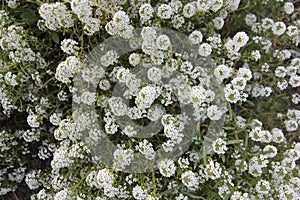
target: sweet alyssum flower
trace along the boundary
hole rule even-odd
[[[0,195],[15,192],[23,180],[32,191],[31,200],[72,199],[143,199],[147,200],[200,198],[213,199],[299,199],[299,189],[300,183],[298,162],[300,155],[300,145],[295,139],[299,129],[300,115],[296,106],[300,101],[298,91],[300,62],[297,46],[300,42],[298,16],[295,1],[260,1],[248,4],[244,1],[205,0],[185,1],[181,0],[145,1],[124,0],[108,1],[72,0],[53,3],[39,3],[38,7],[20,1],[10,0],[0,10],[0,105],[2,109],[0,118],[10,122],[0,127],[0,155],[6,159],[0,159]],[[111,165],[102,163],[101,156],[91,150],[106,136],[117,146],[111,150]],[[138,163],[138,157],[150,163],[155,163],[158,170],[151,173],[134,173]],[[81,105],[96,105],[96,112],[72,113],[72,102]],[[72,84],[78,80],[77,74],[88,87],[98,88],[93,91],[81,91]],[[221,130],[211,139],[206,131],[222,121]],[[260,108],[267,108],[269,103],[275,108],[267,110],[274,119],[265,119]],[[204,155],[206,139],[210,139],[210,154]],[[83,132],[87,132],[89,147],[81,141]],[[35,162],[40,159],[43,169],[37,166],[32,167],[28,159]],[[168,29],[175,29],[187,36],[182,38],[180,34],[169,34]],[[219,101],[230,104],[229,115]],[[152,136],[144,139],[139,138],[141,130]],[[187,150],[180,146],[189,140],[191,144]],[[174,153],[183,153],[178,160]],[[94,51],[91,63],[89,51]],[[100,121],[100,128],[92,127]],[[161,129],[153,136],[156,127]],[[188,136],[192,132],[197,133],[192,137]],[[246,29],[236,25],[246,25]],[[252,118],[257,115],[260,120]],[[236,138],[242,142],[235,143]],[[100,146],[99,151],[106,147]]]
[[[282,35],[286,30],[286,26],[284,22],[275,22],[273,26],[272,25],[272,30],[275,35]]]
[[[181,178],[182,183],[189,189],[192,190],[196,190],[199,186],[199,177],[195,173],[190,170],[189,170],[182,173]]]
[[[141,200],[146,198],[147,196],[147,191],[142,189],[142,187],[138,185],[137,185],[133,188],[132,193],[134,198],[138,200]]]
[[[78,55],[79,47],[77,46],[78,44],[78,42],[74,40],[70,39],[64,39],[61,43],[61,49],[66,53],[70,55],[72,55],[72,54],[76,56]]]
[[[212,52],[212,48],[210,44],[206,43],[202,43],[199,47],[199,50],[198,51],[200,55],[205,57],[209,56]]]
[[[163,160],[158,163],[158,167],[161,174],[166,177],[170,177],[174,175],[175,173],[176,167],[174,161],[170,160]]]
[[[45,26],[51,30],[55,30],[65,28],[69,28],[73,26],[74,22],[74,20],[71,13],[67,8],[67,7],[64,3],[58,2],[54,3],[43,3],[39,9],[39,13],[41,17],[45,20]]]
[[[256,191],[261,194],[268,194],[270,189],[271,189],[270,184],[268,181],[264,180],[260,180],[256,185]]]
[[[245,16],[245,21],[248,26],[252,26],[256,23],[257,19],[256,15],[252,13],[250,13]]]
[[[292,14],[294,11],[294,4],[291,2],[286,2],[284,5],[284,11],[288,14]]]
[[[146,3],[142,5],[139,10],[139,14],[142,19],[148,20],[152,17],[153,17],[154,10],[151,5],[152,4],[148,4]]]
[[[194,16],[196,12],[196,8],[194,4],[192,3],[186,3],[188,4],[184,5],[183,9],[183,13],[184,17],[189,18],[193,16],[193,14]]]
[[[218,154],[225,154],[225,150],[226,152],[228,148],[226,146],[226,142],[221,138],[219,138],[213,142],[212,145],[214,152]]]
[[[220,65],[214,70],[214,74],[218,81],[221,82],[225,79],[230,77],[232,72],[232,69],[226,65]]]
[[[233,41],[238,47],[242,47],[246,45],[249,40],[249,39],[248,35],[244,32],[239,32],[233,37]]]
[[[158,17],[162,18],[163,19],[170,19],[173,14],[173,10],[171,6],[167,4],[162,4],[160,5],[159,6],[157,12]]]
[[[200,43],[201,41],[202,43],[203,36],[201,32],[197,30],[193,31],[189,36],[189,38],[193,45],[194,43],[195,45]]]

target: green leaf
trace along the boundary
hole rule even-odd
[[[220,157],[223,163],[225,163],[225,155],[221,154]]]
[[[34,10],[25,10],[20,16],[25,22],[29,22],[30,23],[38,21],[39,17],[38,14],[37,16]]]
[[[57,44],[59,44],[60,40],[58,34],[54,32],[51,34],[51,36],[52,40]]]
[[[243,140],[229,140],[231,141],[227,141],[226,144],[228,145],[235,144],[243,142]]]

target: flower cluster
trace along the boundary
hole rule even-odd
[[[179,200],[196,199],[237,199],[248,200],[265,199],[300,200],[300,145],[299,141],[300,121],[300,53],[299,49],[300,37],[299,2],[286,0],[269,1],[213,0],[108,0],[66,0],[58,2],[46,0],[32,1],[4,0],[0,12],[0,194],[3,199],[60,200],[88,200],[125,199],[148,200],[171,199]]]

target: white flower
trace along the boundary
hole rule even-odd
[[[298,75],[292,75],[289,80],[289,84],[294,88],[299,87],[300,85],[300,76]]]
[[[152,143],[148,142],[145,138],[142,142],[138,142],[140,143],[136,146],[136,150],[137,150],[144,155],[145,155],[145,158],[149,160],[153,160],[155,157],[156,152],[154,151]]]
[[[288,82],[285,80],[281,80],[283,81],[278,81],[277,83],[277,87],[281,90],[285,90],[288,86]]]
[[[267,145],[267,147],[266,145],[263,149],[264,154],[265,152],[264,156],[267,158],[274,158],[277,154],[277,148],[275,146],[271,145]]]
[[[29,126],[35,128],[40,126],[40,123],[38,119],[38,115],[33,114],[29,114],[27,118],[27,122]]]
[[[57,3],[45,3],[41,5],[39,9],[39,13],[41,16],[45,21],[45,23],[46,27],[53,31],[64,28],[69,28],[73,26],[74,22],[71,12],[68,9],[67,11],[67,7],[65,4],[60,2],[55,2]]]
[[[12,9],[16,8],[19,4],[19,1],[18,3],[19,0],[7,0],[6,3],[7,1],[7,6]]]
[[[214,105],[212,105],[208,107],[207,110],[207,115],[209,119],[214,120],[220,120],[223,114],[223,113],[218,106]]]
[[[137,99],[136,97],[135,102],[138,108],[142,109],[146,108],[149,108],[157,97],[160,95],[160,90],[157,88],[153,86],[148,85],[148,86],[143,87],[138,94]]]
[[[183,11],[183,13],[184,17],[189,18],[195,15],[196,13],[196,8],[194,4],[192,3],[188,3],[184,6]]]
[[[157,33],[154,27],[143,27],[141,33],[141,37],[142,35],[143,42],[151,42],[155,40],[157,36]]]
[[[294,109],[288,109],[287,116],[289,119],[300,120],[300,110]]]
[[[117,11],[114,15],[112,21],[117,28],[120,29],[127,27],[125,26],[129,24],[130,20],[130,19],[126,13],[127,12],[121,11]]]
[[[223,4],[223,0],[212,0],[211,6],[211,10],[214,12],[216,12],[220,9],[222,8]]]
[[[151,68],[147,71],[148,79],[153,82],[156,83],[160,81],[161,79],[162,74],[161,69],[160,69],[156,67],[153,67]]]
[[[128,137],[132,137],[136,135],[137,133],[137,132],[134,128],[133,126],[129,125],[128,125],[123,129],[122,133],[128,136]]]
[[[287,71],[285,67],[283,66],[279,66],[275,69],[275,73],[276,77],[280,78],[284,78],[286,75],[286,71]]]
[[[200,45],[199,48],[198,53],[202,56],[206,57],[210,55],[212,53],[212,49],[211,45],[207,43],[204,43]]]
[[[244,117],[238,116],[236,118],[236,123],[239,128],[244,128],[247,124],[246,123],[246,119],[242,118]]]
[[[222,169],[219,163],[217,162],[212,161],[214,160],[210,160],[208,164],[206,166],[204,170],[205,175],[209,178],[213,180],[219,179],[221,177],[222,173]]]
[[[119,57],[117,52],[113,50],[110,50],[106,52],[105,55],[103,55],[100,59],[101,64],[105,67],[109,67],[108,66],[113,64],[117,62],[118,58]]]
[[[295,92],[292,96],[292,102],[295,104],[299,104],[300,102],[300,94],[296,93]]]
[[[248,35],[244,32],[238,32],[238,34],[237,32],[233,38],[233,40],[238,47],[242,47],[246,45],[249,40],[249,39]]]
[[[227,151],[226,143],[223,139],[219,138],[212,143],[213,151],[218,154],[225,154],[225,151]]]
[[[148,111],[147,114],[147,118],[151,120],[152,121],[156,121],[158,120],[164,115],[165,111],[164,107],[157,105],[153,105],[155,106],[151,106]]]
[[[235,161],[235,165],[239,171],[243,172],[247,170],[248,166],[247,162],[244,160],[238,159]]]
[[[239,68],[238,72],[237,73],[237,77],[242,77],[246,79],[248,82],[252,77],[252,71],[250,69],[246,68],[242,67],[244,68]]]
[[[293,170],[296,166],[295,160],[292,159],[288,157],[284,158],[281,162],[281,164],[285,169],[285,170],[289,172]]]
[[[249,134],[249,137],[254,141],[261,141],[261,128],[259,127],[255,127],[254,130],[253,128]]]
[[[261,57],[260,51],[259,50],[255,50],[251,52],[251,55],[252,59],[255,59],[253,60],[258,61]]]
[[[287,35],[291,37],[292,36],[297,36],[299,34],[299,30],[297,26],[291,25],[287,27],[287,32],[286,30]]]
[[[179,194],[179,196],[174,198],[176,199],[174,200],[188,200],[188,196],[184,196],[183,194]]]
[[[85,34],[89,36],[93,35],[94,34],[99,31],[100,27],[100,23],[101,23],[99,19],[91,17],[89,17],[85,20],[84,28],[83,26],[84,34]]]
[[[192,63],[188,61],[184,61],[180,66],[180,70],[184,73],[186,74],[190,74],[193,68],[193,67]]]
[[[294,11],[294,6],[292,2],[286,2],[284,5],[284,11],[288,14],[292,14]]]
[[[139,14],[142,19],[146,19],[147,20],[151,18],[153,16],[154,10],[150,4],[146,3],[142,5],[139,10]]]
[[[129,58],[129,62],[132,66],[136,66],[140,63],[141,59],[141,56],[140,55],[136,53],[131,53],[133,54],[130,54]]]
[[[297,70],[298,70],[296,66],[289,66],[285,69],[287,70],[287,74],[290,76],[296,75],[297,74]]]
[[[247,80],[245,78],[241,77],[235,77],[231,82],[231,83],[235,89],[237,89],[241,91],[245,89],[244,88],[246,87]]]
[[[4,81],[5,81],[7,85],[16,86],[18,85],[18,83],[16,79],[17,77],[17,75],[12,73],[12,71],[11,73],[10,71],[6,73],[4,77]]]
[[[225,96],[226,100],[231,103],[235,103],[241,99],[241,95],[239,90],[234,88],[231,84],[227,84],[225,88],[224,87]]]
[[[51,123],[56,126],[60,126],[59,125],[61,121],[61,118],[59,118],[63,115],[59,113],[60,114],[56,113],[53,113],[49,118],[50,123]]]
[[[230,200],[249,200],[248,193],[242,193],[238,191],[235,191],[230,198]]]
[[[228,52],[229,55],[228,56],[234,55],[238,55],[238,51],[240,50],[240,46],[234,41],[230,39],[231,40],[229,40],[225,43],[225,47]]]
[[[110,170],[105,168],[100,170],[99,170],[96,177],[97,184],[100,188],[109,187],[113,184],[114,180],[114,175],[113,173],[109,171]]]
[[[159,35],[156,40],[156,45],[158,49],[163,50],[168,50],[169,47],[171,43],[170,44],[170,40],[168,36],[166,35]]]
[[[278,180],[282,179],[286,176],[287,172],[283,166],[280,166],[276,165],[271,167],[274,169],[272,174],[272,178],[276,180]]]
[[[132,193],[133,197],[137,200],[144,200],[147,196],[148,194],[146,190],[143,190],[141,186],[137,185],[132,189]]]
[[[61,43],[61,49],[66,53],[70,55],[78,55],[79,47],[77,46],[78,44],[78,42],[74,40],[70,39],[64,39]]]
[[[178,29],[182,27],[185,22],[185,21],[184,17],[179,14],[178,14],[173,17],[171,22],[173,27],[176,29]]]
[[[271,189],[270,184],[268,181],[262,179],[260,180],[259,180],[255,187],[257,192],[261,194],[268,194],[270,189]]]
[[[108,102],[109,104],[109,106],[114,115],[118,116],[122,116],[126,114],[127,112],[127,105],[124,103],[122,98],[120,97],[111,97]]]
[[[189,36],[189,40],[193,43],[191,44],[195,44],[195,45],[200,43],[201,41],[202,43],[203,36],[201,32],[197,30],[193,31]]]
[[[213,23],[215,28],[218,30],[222,29],[223,25],[224,27],[224,22],[223,18],[219,17],[217,17],[213,19]]]
[[[92,1],[86,0],[72,0],[70,3],[72,11],[78,16],[79,20],[85,23],[86,22],[87,22],[89,17],[92,16]]]
[[[185,158],[181,157],[178,159],[178,163],[181,169],[187,169],[188,168],[190,163],[188,159],[189,158]]]
[[[96,94],[94,93],[88,92],[90,91],[84,91],[86,92],[82,93],[81,98],[81,102],[85,104],[90,105],[94,104],[96,100]]]
[[[81,67],[82,64],[78,58],[74,56],[68,56],[65,61],[62,62],[57,66],[55,76],[56,79],[64,83],[69,83],[71,82],[70,78],[71,78],[76,74],[74,73],[78,72]]]
[[[131,164],[133,157],[134,159],[134,154],[133,150],[129,149],[123,149],[126,147],[122,146],[115,150],[115,152],[113,154],[114,159],[113,162],[113,167],[114,167],[119,171],[123,169],[125,169],[125,167]]]
[[[165,177],[170,177],[174,175],[175,173],[176,167],[173,160],[167,159],[165,160],[159,161],[158,166],[160,173]]]
[[[27,173],[25,179],[25,181],[28,187],[32,190],[37,189],[40,185],[41,183],[39,181],[40,171],[34,170],[32,171]]]
[[[277,22],[272,26],[272,30],[275,35],[279,35],[278,36],[283,34],[286,30],[286,26],[284,22]]]
[[[75,129],[74,123],[70,122],[70,120],[68,119],[63,119],[62,121],[61,119],[59,126],[54,132],[54,136],[56,140],[62,140],[67,138],[71,136]]]
[[[111,86],[109,81],[106,79],[102,79],[101,81],[100,79],[99,86],[100,89],[105,91],[110,89]]]
[[[222,82],[225,79],[230,77],[232,72],[232,68],[229,67],[225,65],[218,65],[214,71],[214,74],[217,79],[218,82]]]
[[[274,22],[273,19],[268,18],[264,18],[263,20],[262,18],[262,25],[261,23],[262,28],[264,28],[266,30],[272,28],[274,26]]]
[[[233,0],[231,1],[227,1],[228,5],[228,9],[231,11],[233,11],[237,10],[241,1],[242,0]]]
[[[116,76],[119,82],[123,83],[128,81],[130,79],[131,75],[130,71],[128,70],[130,69],[124,69],[126,68],[122,67],[118,69],[117,72]]]
[[[252,26],[256,23],[257,19],[256,15],[251,13],[249,14],[247,14],[245,18],[245,21],[247,25],[251,27]]]
[[[297,121],[292,119],[293,120],[286,120],[284,121],[286,129],[286,130],[290,132],[295,131],[298,129],[298,125]]]
[[[70,189],[66,188],[63,189],[55,194],[53,199],[56,200],[62,200],[60,199],[71,200],[72,198],[72,193]]]
[[[196,4],[198,11],[202,12],[206,12],[210,9],[213,2],[212,1],[202,0],[198,0],[196,3]]]
[[[181,174],[181,180],[182,182],[188,189],[193,190],[197,189],[199,186],[199,178],[195,173],[190,170],[188,171],[187,171]]]
[[[167,4],[160,4],[158,8],[157,15],[159,17],[163,19],[170,19],[173,14],[173,10],[171,6]]]

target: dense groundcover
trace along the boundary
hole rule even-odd
[[[0,12],[0,178],[0,199],[33,200],[48,200],[157,199],[220,199],[241,200],[269,199],[300,200],[300,49],[300,5],[298,1],[272,0],[138,0],[3,0]]]

